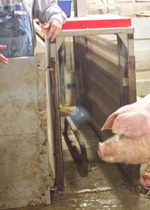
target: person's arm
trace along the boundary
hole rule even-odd
[[[5,57],[0,53],[0,62],[1,62],[7,65],[8,63],[8,59]],[[0,51],[6,48],[6,45],[0,45]]]
[[[47,23],[44,27],[47,31],[48,38],[52,38],[51,39],[52,42],[56,36],[61,32],[62,24],[64,24],[66,22],[66,18],[67,18],[65,14],[59,7],[56,0],[35,0],[34,3],[33,14],[33,18],[37,18],[42,23]]]

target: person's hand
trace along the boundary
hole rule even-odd
[[[47,24],[43,26],[44,30],[45,28],[47,32],[47,36],[49,40],[50,38],[51,42],[53,42],[57,35],[61,32],[62,26],[62,25],[59,20],[55,19],[51,19],[48,23],[47,21]]]
[[[0,55],[0,62],[1,62],[7,65],[8,63],[8,59],[1,54]],[[0,45],[0,50],[2,50],[6,48],[6,45]]]

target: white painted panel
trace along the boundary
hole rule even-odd
[[[139,80],[150,80],[150,70],[145,70],[147,71],[136,71],[136,79]]]
[[[149,95],[150,89],[150,79],[148,80],[138,80],[136,84],[137,94],[138,96],[143,97],[147,95],[148,93]]]
[[[0,67],[0,111],[0,135],[10,135],[17,134],[34,133],[38,133],[38,112],[37,93],[38,95],[37,88],[37,81],[36,77],[37,75],[37,71],[35,61],[35,57],[29,59],[27,58],[22,58],[21,60],[15,59],[10,59],[8,66],[1,64]]]
[[[24,135],[2,136],[0,138],[0,152],[1,156],[0,161],[0,172],[1,170],[0,177],[0,208],[17,208],[26,206],[31,205],[37,205],[41,204],[41,188],[40,171],[39,162],[40,158],[38,140],[38,134],[32,135]]]
[[[149,49],[150,47],[150,38],[145,40],[142,40],[142,37],[141,40],[134,40],[134,46],[135,50],[145,49]]]
[[[131,21],[132,25],[134,28],[134,38],[137,39],[142,38],[140,39],[146,38],[150,38],[150,17],[144,17],[140,18],[132,18]]]
[[[150,70],[144,71],[144,70],[142,71],[136,71],[136,85],[137,95],[142,97],[147,95],[150,91]]]
[[[46,81],[47,103],[47,119],[48,137],[48,141],[49,159],[49,164],[50,182],[50,186],[53,187],[54,187],[55,181],[55,153],[54,144],[53,129],[51,113],[52,111],[51,105],[51,101],[50,78],[50,73],[48,69],[47,68],[46,75]],[[45,60],[46,60],[47,63],[47,57],[49,57],[47,54],[47,48],[46,41],[49,42],[49,39],[45,40],[45,42],[38,36],[36,36],[36,43],[35,54],[37,53],[41,53],[45,52],[46,56]],[[57,40],[57,50],[59,49],[61,45],[64,38],[58,37]],[[44,35],[43,38],[46,38]],[[44,88],[43,90],[45,90]],[[42,79],[42,76],[41,77]]]
[[[145,49],[141,50],[143,49],[139,50],[135,50],[135,59],[136,65],[135,69],[138,70],[146,70],[150,69],[150,49],[144,50]]]

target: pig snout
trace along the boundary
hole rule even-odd
[[[106,141],[102,143],[100,141],[98,144],[98,154],[100,158],[104,161],[109,162],[115,162],[117,157],[118,157],[117,147],[118,143],[116,140],[120,138],[120,135],[114,135],[114,136],[110,138]]]
[[[98,154],[100,158],[104,161],[112,163],[110,162],[114,162],[114,154],[112,154],[109,147],[105,147],[105,143],[100,143],[99,141],[98,146]]]
[[[134,164],[149,163],[150,161],[150,152],[149,154],[150,148],[150,135],[149,135],[142,137],[135,137],[131,138],[123,135],[115,134],[117,135],[114,135],[102,143],[99,143],[98,148],[98,154],[102,160],[107,161],[105,162],[116,163]],[[143,172],[141,175],[144,174]]]
[[[100,158],[104,161],[111,162],[113,161],[113,157],[111,156],[110,155],[109,150],[108,152],[106,147],[105,149],[105,144],[99,142],[98,145],[98,154]]]
[[[102,160],[103,158],[103,147],[102,143],[99,142],[98,145],[98,154],[101,158]]]
[[[143,163],[142,165],[141,163],[140,172],[140,182],[143,187],[144,188],[148,190],[150,190],[150,163]]]
[[[150,190],[150,173],[144,173],[140,178],[140,182],[143,187],[144,188],[148,190]]]

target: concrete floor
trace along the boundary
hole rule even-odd
[[[22,208],[19,210],[93,210],[131,210],[129,209],[138,210],[146,210],[150,208],[150,199],[145,195],[147,191],[145,191],[138,185],[134,190],[124,177],[124,176],[119,170],[117,165],[108,163],[101,161],[97,154],[97,146],[99,139],[95,133],[92,129],[88,124],[84,124],[79,128],[80,133],[84,139],[86,145],[88,158],[89,172],[87,177],[80,177],[72,158],[65,143],[63,138],[63,154],[64,166],[65,186],[65,190],[63,193],[61,192],[52,196],[52,204],[48,206],[43,206],[26,208]],[[73,142],[74,140],[74,135],[69,131],[69,135]]]

